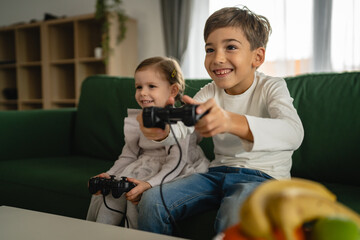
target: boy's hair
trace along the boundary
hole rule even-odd
[[[135,71],[135,73],[138,71],[143,70],[148,67],[156,67],[166,78],[170,84],[170,85],[174,84],[178,84],[179,91],[176,97],[175,96],[175,101],[179,101],[181,103],[185,88],[185,80],[182,73],[180,66],[176,60],[172,58],[164,57],[154,57],[143,60],[139,65],[138,65]]]
[[[271,26],[267,18],[263,16],[254,13],[244,6],[243,8],[233,7],[226,7],[219,10],[215,12],[207,19],[204,30],[204,38],[205,42],[210,34],[214,31],[220,28],[229,27],[239,27],[243,32],[247,40],[249,41],[251,50],[261,47],[266,48],[269,36],[271,33]]]

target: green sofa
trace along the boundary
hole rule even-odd
[[[124,144],[123,123],[127,108],[138,108],[134,95],[135,91],[133,78],[123,78],[100,75],[89,77],[83,82],[79,104],[76,109],[13,111],[0,111],[0,204],[85,219],[90,197],[87,188],[87,181],[91,177],[110,168],[120,153]],[[305,129],[305,136],[302,145],[293,155],[292,175],[321,182],[337,195],[339,201],[360,213],[360,182],[358,176],[360,164],[360,72],[344,73],[312,74],[286,78],[288,87]],[[182,236],[194,239],[210,239],[214,235],[213,226],[216,211],[215,209],[179,222]],[[186,94],[193,95],[211,79],[187,80]],[[205,138],[201,144],[208,158],[213,159],[211,138]]]

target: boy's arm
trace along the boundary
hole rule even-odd
[[[247,118],[243,115],[238,114],[226,111],[219,106],[218,105],[213,98],[207,101],[199,106],[196,111],[199,115],[209,110],[209,114],[208,114],[201,118],[199,122],[196,124],[195,129],[199,132],[201,136],[206,137],[210,137],[220,133],[230,133],[248,141],[253,142],[253,136],[248,123]],[[186,99],[186,101],[191,102],[191,99]]]
[[[213,136],[220,133],[230,133],[239,137],[243,140],[244,148],[248,151],[257,151],[296,150],[300,145],[304,135],[302,124],[300,119],[292,103],[293,100],[290,95],[284,80],[276,80],[264,87],[263,96],[266,101],[266,105],[268,117],[258,117],[246,115],[242,115],[226,111],[216,104],[215,99],[209,99],[197,108],[197,113],[201,114],[206,111],[210,111],[196,124],[195,128],[202,136],[207,137]],[[196,101],[189,97],[184,97],[185,103],[196,103]]]
[[[283,79],[271,82],[264,87],[264,97],[266,100],[266,107],[269,117],[263,118],[252,116],[246,116],[251,130],[254,136],[254,145],[252,146],[252,150],[261,151],[269,151],[296,150],[301,145],[304,135],[304,130],[301,121],[293,104],[293,100],[290,95],[285,81]]]

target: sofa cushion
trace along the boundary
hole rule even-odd
[[[14,184],[22,185],[25,188],[29,187],[33,189],[44,190],[74,196],[82,197],[90,196],[90,195],[87,189],[87,183],[90,177],[105,171],[111,167],[112,163],[108,161],[99,159],[79,156],[71,156],[67,157],[41,158],[16,159],[0,161],[0,168],[2,172],[0,175],[0,181],[1,185]],[[31,195],[23,196],[30,199],[36,199],[36,190]],[[3,191],[2,194],[6,194]]]
[[[57,110],[42,110],[20,111],[0,111],[0,133],[2,137],[0,137],[0,160],[4,160],[39,157],[68,156],[71,152],[71,147],[72,133],[75,116],[75,109],[61,109]]]
[[[78,111],[75,126],[74,149],[75,153],[82,154],[88,156],[106,159],[113,161],[117,159],[121,152],[124,144],[123,126],[124,118],[128,108],[139,108],[134,97],[135,95],[135,86],[133,78],[109,77],[110,76],[93,76],[86,79],[82,85],[81,94],[78,107]]]
[[[355,211],[360,214],[360,188],[359,186],[355,186],[340,184],[328,183],[324,182],[326,183],[321,183],[323,184],[332,192],[337,196],[337,200],[341,203],[344,204]]]
[[[292,97],[294,98],[294,105],[303,123],[305,135],[301,147],[293,154],[293,160],[292,175],[315,180],[322,182],[350,184],[360,186],[360,181],[358,181],[358,170],[360,166],[360,124],[360,73],[357,72],[336,74],[332,73],[326,74],[313,74],[287,78],[287,84]]]

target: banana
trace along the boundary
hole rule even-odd
[[[308,180],[297,178],[293,178],[290,180],[270,180],[262,184],[258,187],[255,190],[245,201],[240,210],[241,229],[246,235],[253,237],[261,237],[267,239],[273,239],[271,221],[267,215],[266,211],[267,203],[270,199],[282,192],[291,192],[292,195],[310,194],[314,196],[321,196],[332,201],[336,201],[336,196],[321,184]]]
[[[342,217],[347,218],[355,222],[360,229],[360,216],[349,208],[339,203],[318,195],[310,194],[306,194],[296,195],[289,192],[283,192],[268,200],[267,208],[267,212],[274,226],[283,231],[286,240],[294,240],[295,238],[293,234],[296,228],[301,226],[305,222],[311,221],[321,217]]]

